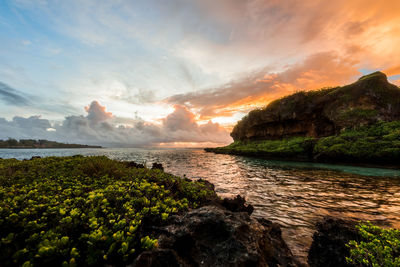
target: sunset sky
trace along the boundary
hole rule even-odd
[[[400,84],[400,0],[337,0],[333,1],[303,0],[145,0],[141,1],[105,0],[2,0],[0,4],[0,139],[12,138],[30,138],[112,146],[205,146],[225,144],[232,141],[229,135],[231,127],[251,109],[266,105],[272,100],[299,90],[307,90],[350,83],[362,75],[378,70],[384,71],[392,83]]]

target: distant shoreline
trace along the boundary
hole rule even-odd
[[[51,141],[43,139],[36,140],[34,139],[22,139],[18,140],[10,138],[7,140],[0,140],[0,149],[49,149],[72,148],[103,148],[100,146],[89,145],[77,144],[72,144],[60,143],[55,141]]]
[[[105,148],[101,146],[88,146],[86,147],[0,147],[0,149],[82,149],[99,148]]]

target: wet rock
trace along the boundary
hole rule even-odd
[[[361,237],[358,233],[355,227],[357,223],[353,221],[349,221],[328,217],[317,224],[317,230],[313,236],[313,241],[308,254],[308,262],[311,267],[317,267],[321,266],[326,267],[355,266],[347,263],[345,258],[349,256],[349,250],[345,245],[351,240],[355,240],[359,241]]]
[[[172,216],[166,225],[153,230],[153,235],[158,237],[159,245],[157,249],[141,253],[132,266],[257,266],[297,266],[291,252],[282,238],[280,229],[278,225],[266,220],[257,220],[251,217],[245,212],[233,212],[217,206],[205,206],[179,216]]]
[[[124,165],[130,168],[145,168],[144,164],[139,164],[133,161],[126,161],[122,163],[126,164]]]
[[[245,204],[246,202],[244,198],[239,195],[237,195],[234,199],[228,198],[224,198],[222,201],[221,205],[228,210],[235,212],[247,212],[250,216],[254,210],[254,207],[250,204]]]
[[[156,162],[152,164],[152,169],[158,169],[164,171],[163,165],[160,163],[156,163]]]
[[[30,160],[38,159],[42,158],[39,156],[32,156]]]

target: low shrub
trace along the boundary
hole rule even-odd
[[[171,215],[203,204],[216,195],[205,184],[175,177],[160,170],[151,170],[144,168],[130,168],[125,163],[112,160],[105,157],[51,157],[26,161],[7,159],[0,159],[0,266],[64,266],[87,265],[91,266],[108,265],[125,265],[135,259],[139,253],[157,246],[157,239],[141,231],[143,220],[148,217],[165,220]]]
[[[350,257],[346,258],[347,262],[356,265],[378,267],[382,266],[391,267],[396,267],[400,266],[400,231],[395,229],[386,229],[373,225],[369,222],[360,224],[356,227],[361,236],[362,241],[358,242],[354,240],[350,241],[347,245],[350,250]]]

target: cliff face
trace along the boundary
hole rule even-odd
[[[252,111],[235,126],[231,134],[234,140],[254,140],[277,139],[299,136],[320,137],[338,134],[342,129],[372,124],[379,121],[387,121],[400,120],[400,89],[387,81],[386,75],[380,72],[377,72],[364,76],[354,83],[346,86],[313,91],[296,93],[270,103],[266,108]]]

